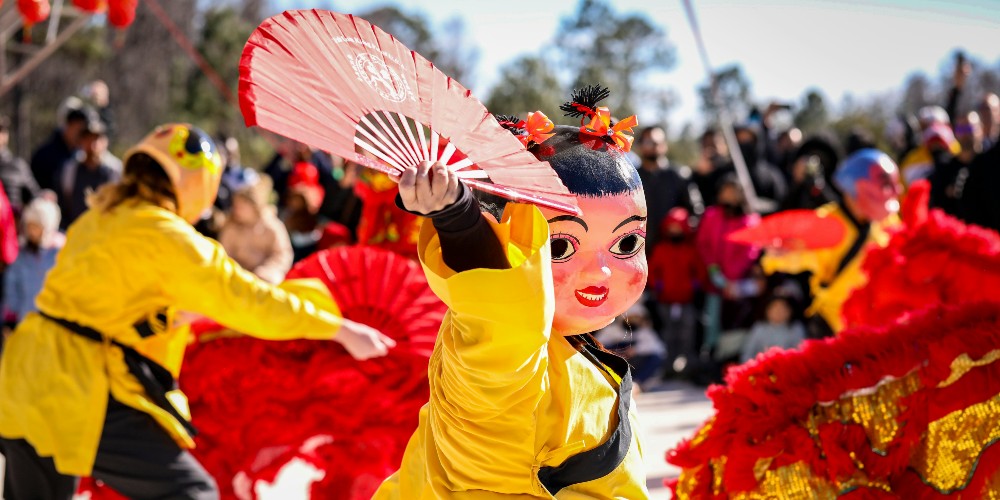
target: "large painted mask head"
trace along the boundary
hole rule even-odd
[[[633,139],[622,132],[627,128],[611,121],[599,122],[608,117],[607,108],[597,108],[593,100],[587,101],[576,92],[573,101],[563,107],[578,105],[581,99],[594,113],[579,112],[583,117],[583,127],[556,126],[542,143],[528,142],[529,150],[540,160],[548,161],[569,191],[576,195],[582,215],[574,216],[552,210],[541,209],[549,223],[553,279],[556,304],[553,325],[554,333],[566,336],[592,332],[608,325],[639,299],[646,283],[647,267],[644,251],[647,211],[638,171],[625,157]]]
[[[898,168],[889,156],[876,149],[863,149],[853,154],[845,160],[835,173],[834,182],[844,195],[844,202],[855,214],[855,216],[865,221],[880,221],[899,211],[900,205],[899,201],[900,187]]]

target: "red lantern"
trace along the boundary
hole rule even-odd
[[[73,0],[73,5],[84,12],[92,14],[104,11],[107,7],[107,4],[106,0]]]
[[[115,27],[121,29],[128,27],[134,20],[138,0],[111,0],[108,13],[108,21]]]
[[[50,15],[50,5],[48,0],[18,0],[18,8],[25,21],[27,28],[31,25],[45,20]]]

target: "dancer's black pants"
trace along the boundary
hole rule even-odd
[[[215,482],[191,454],[180,448],[174,441],[150,416],[109,398],[107,413],[92,475],[125,496],[132,499],[167,499],[217,500],[219,496]],[[6,459],[4,498],[8,500],[71,500],[79,478],[58,474],[52,459],[39,457],[28,441],[0,439],[0,447]]]

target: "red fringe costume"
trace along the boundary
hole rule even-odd
[[[869,278],[868,286],[854,292],[844,305],[842,311],[846,325],[883,325],[893,323],[921,310],[940,304],[954,304],[978,298],[993,299],[993,293],[1000,291],[1000,235],[993,231],[972,225],[967,225],[939,210],[927,210],[929,187],[924,181],[913,185],[904,203],[902,216],[904,223],[893,235],[888,248],[870,250],[862,268]]]
[[[693,436],[668,454],[667,461],[684,469],[672,486],[677,498],[861,498],[1000,498],[1000,422],[1000,302],[991,295],[1000,289],[1000,235],[979,228],[968,226],[936,210],[929,211],[919,189],[909,197],[903,214],[905,222],[886,249],[873,249],[864,262],[871,281],[848,301],[842,310],[849,325],[879,325],[847,328],[839,337],[807,342],[800,350],[770,352],[728,372],[725,385],[708,389],[717,413]]]

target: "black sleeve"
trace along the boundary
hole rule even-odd
[[[481,213],[478,202],[470,189],[463,184],[460,196],[453,204],[439,211],[428,214],[420,214],[406,210],[397,194],[396,203],[399,208],[415,215],[430,218],[439,236],[444,261],[447,266],[457,272],[480,268],[491,269],[509,269],[510,265],[503,248],[489,224]]]

